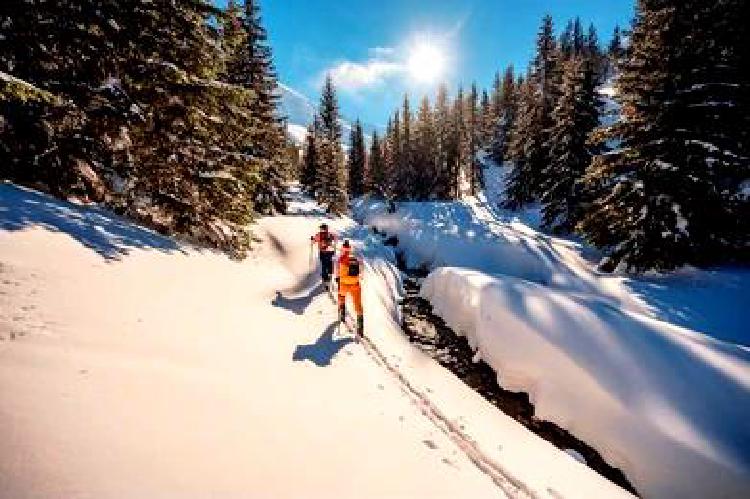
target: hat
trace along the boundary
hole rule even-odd
[[[350,247],[351,249],[351,245],[349,241],[349,240],[345,240],[343,244],[343,248],[349,249]]]
[[[328,225],[325,223],[324,223],[320,225],[320,229],[323,230],[328,230]]]

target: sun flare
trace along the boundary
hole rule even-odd
[[[445,57],[441,50],[433,44],[425,42],[420,42],[411,49],[408,60],[408,66],[409,72],[414,79],[420,82],[427,83],[431,83],[436,82],[443,73],[445,66]]]

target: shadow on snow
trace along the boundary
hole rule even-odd
[[[178,243],[149,229],[137,225],[102,208],[94,206],[80,206],[28,189],[8,184],[0,184],[0,229],[8,231],[22,230],[37,226],[53,231],[65,233],[86,247],[91,249],[106,259],[115,260],[127,255],[131,249],[154,249],[165,252],[182,251]]]
[[[293,361],[303,361],[308,360],[320,367],[325,367],[329,366],[332,360],[338,353],[344,347],[354,340],[350,337],[334,339],[334,334],[338,328],[338,322],[334,322],[328,326],[321,336],[312,344],[298,345],[293,354]]]

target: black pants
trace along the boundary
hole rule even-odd
[[[334,252],[331,251],[319,252],[320,258],[322,271],[321,273],[323,282],[327,283],[330,281],[333,270],[333,262]]]

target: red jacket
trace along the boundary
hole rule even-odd
[[[321,252],[333,252],[335,248],[336,235],[331,232],[325,232],[321,231],[311,238],[313,242],[317,244]]]

